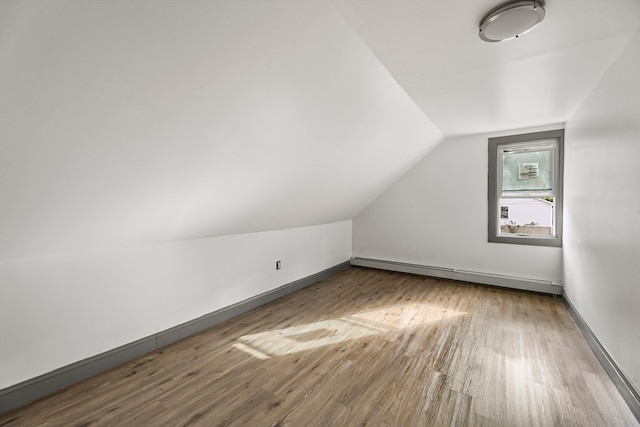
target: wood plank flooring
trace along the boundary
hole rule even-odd
[[[0,416],[0,426],[401,426],[634,426],[639,425],[570,318],[560,298],[362,268],[352,268],[325,281],[285,297],[150,354],[75,385],[28,406]]]

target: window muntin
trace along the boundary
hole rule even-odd
[[[493,138],[489,138],[489,234],[488,238],[489,242],[510,243],[549,246],[561,246],[562,190],[562,160],[563,130],[557,130]]]

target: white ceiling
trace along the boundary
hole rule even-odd
[[[81,250],[97,247],[186,239],[323,224],[352,218],[442,139],[442,135],[331,6],[323,2],[165,2],[133,1],[85,2],[50,0],[34,2],[2,0],[0,86],[2,109],[0,176],[0,246],[3,259]]]
[[[498,1],[242,1],[131,1],[1,0],[0,5],[0,163],[0,251],[3,259],[82,250],[93,247],[196,238],[295,227],[351,219],[448,135],[508,129],[566,121],[640,26],[640,2],[633,0],[549,0],[546,20],[535,30],[516,41],[497,44],[482,43],[477,36],[477,21]]]
[[[633,34],[640,26],[640,0],[547,0],[546,17],[540,25],[519,39],[500,43],[485,43],[477,35],[479,23],[485,13],[502,2],[493,0],[417,1],[334,1],[335,6],[408,94],[446,136],[494,131],[563,122],[568,119],[619,54]]]

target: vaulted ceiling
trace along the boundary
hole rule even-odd
[[[196,238],[313,225],[352,218],[447,136],[567,121],[640,25],[640,3],[635,0],[547,0],[547,17],[538,28],[516,41],[488,45],[477,38],[477,22],[499,1],[320,1],[100,2],[3,0],[0,4],[0,119],[0,247],[2,259],[83,250],[88,248]]]

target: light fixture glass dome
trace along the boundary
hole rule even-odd
[[[519,0],[504,3],[487,13],[480,23],[479,30],[479,35],[482,40],[489,42],[498,42],[516,38],[532,29],[543,20],[545,15],[544,0]]]

